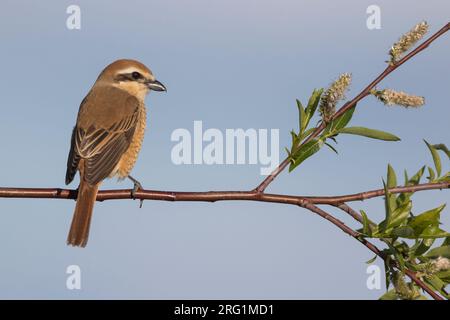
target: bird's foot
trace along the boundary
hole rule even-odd
[[[131,196],[134,201],[136,198],[136,192],[140,189],[142,190],[143,188],[140,182],[136,179],[129,175],[128,178],[132,181],[134,185],[132,190],[131,191]],[[140,204],[139,208],[142,208],[143,202],[145,200],[141,199],[140,200]]]

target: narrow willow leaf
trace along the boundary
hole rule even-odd
[[[346,128],[342,128],[338,133],[350,134],[364,136],[370,138],[387,141],[398,141],[401,139],[400,138],[390,133],[385,132],[383,131],[361,127],[348,127]]]
[[[446,146],[445,144],[436,144],[432,146],[435,148],[435,149],[443,151],[447,156],[450,160],[450,151]]]
[[[426,166],[423,166],[413,177],[409,178],[406,169],[404,172],[405,186],[407,186],[416,185],[420,183],[420,180],[424,173]],[[410,198],[413,193],[412,192],[408,193],[405,192],[398,195],[397,200],[397,205],[407,202]]]
[[[337,154],[338,154],[338,152],[333,146],[326,142],[323,143],[327,146],[333,151]]]
[[[438,151],[431,145],[425,140],[424,140],[432,155],[432,156],[436,170],[437,176],[440,177],[441,173],[441,160]]]
[[[429,181],[430,182],[434,181],[436,177],[436,176],[433,169],[430,167],[428,167],[429,176],[427,177]]]
[[[424,173],[426,166],[423,166],[416,174],[409,179],[408,184],[409,185],[416,185],[420,183],[420,180]]]
[[[349,109],[333,121],[332,130],[334,132],[336,132],[343,128],[345,128],[350,121],[352,117],[356,107],[356,104],[355,106]]]
[[[399,226],[401,227],[394,228],[390,234],[391,237],[397,237],[411,239],[415,239],[416,237],[416,236],[414,231],[415,230],[408,226]]]
[[[411,252],[410,255],[412,259],[419,256],[423,255],[424,253],[428,251],[428,250],[433,244],[435,240],[436,239],[424,239],[419,241],[418,241],[416,246],[414,247],[416,248],[411,248]]]
[[[387,256],[384,261],[385,277],[385,282],[386,290],[390,289],[389,288],[390,282],[390,271],[391,273],[390,266],[391,260],[390,256]]]
[[[379,229],[383,232],[385,232],[387,228],[388,225],[390,224],[392,216],[392,210],[390,200],[391,195],[384,180],[383,179],[383,183],[385,195],[385,220],[381,223],[379,225]]]
[[[311,129],[307,129],[299,138],[300,141],[302,141],[313,132],[316,128],[309,128]]]
[[[376,254],[375,256],[367,261],[366,260],[366,264],[371,264],[376,260],[378,256]]]
[[[290,153],[291,155],[295,153],[300,145],[301,140],[300,139],[299,135],[296,134],[294,130],[291,130],[290,135],[291,133],[291,140],[292,142],[291,149]]]
[[[308,121],[307,116],[305,112],[305,110],[300,100],[296,99],[298,111],[299,113],[299,133],[301,134],[306,128],[307,123]]]
[[[431,225],[426,228],[423,231],[418,237],[426,239],[427,238],[434,238],[432,239],[440,238],[444,238],[450,236],[450,233],[447,232],[434,225]]]
[[[294,143],[295,140],[298,139],[298,136],[294,130],[292,130],[290,131],[292,143]]]
[[[308,123],[309,121],[315,113],[317,108],[320,101],[321,96],[324,90],[323,88],[319,89],[314,89],[314,90],[309,99],[305,112],[308,118]]]
[[[289,159],[291,160],[289,161],[293,161],[292,156],[290,150],[286,147],[285,146],[285,150],[287,154]]]
[[[400,225],[404,222],[405,222],[409,215],[411,211],[412,206],[412,202],[408,200],[408,202],[396,208],[392,213],[392,217],[391,221],[387,227],[390,228],[396,227]]]
[[[422,234],[427,227],[431,226],[435,226],[437,227],[439,225],[440,213],[444,208],[446,204],[444,204],[439,207],[426,211],[414,217],[408,222],[408,226],[409,226],[414,229],[415,233],[418,234]]]
[[[360,210],[361,216],[362,214],[363,222],[363,233],[368,236],[371,237],[372,235],[372,231],[370,227],[370,221],[367,216],[367,215],[364,210]]]
[[[394,170],[390,164],[388,164],[387,175],[387,186],[389,189],[393,188],[397,186],[397,178]],[[397,208],[397,201],[396,197],[392,195],[392,196],[389,197],[390,205],[391,209],[394,210]]]
[[[429,276],[424,278],[423,280],[434,289],[444,296],[446,297],[448,296],[444,289],[446,285],[444,282],[435,275],[431,275]]]
[[[450,237],[446,237],[448,238],[444,239],[444,242],[443,240],[442,246],[446,245],[450,245]]]
[[[447,246],[443,246],[435,248],[434,248],[427,252],[425,256],[431,258],[436,258],[440,256],[450,259],[450,245],[445,245]]]
[[[290,172],[293,170],[305,160],[320,150],[321,146],[323,145],[323,141],[318,139],[312,139],[300,147],[292,156],[294,158],[294,162],[290,164],[289,171]]]
[[[448,285],[450,282],[450,269],[447,269],[449,270],[437,272],[435,275],[443,281],[447,283]]]
[[[394,170],[390,164],[388,164],[387,177],[387,187],[389,188],[393,188],[397,186],[397,180],[396,175]]]
[[[446,174],[441,177],[442,178],[437,179],[437,182],[441,182],[450,181],[450,172],[447,172]]]
[[[393,253],[395,258],[399,265],[400,270],[403,271],[404,271],[405,267],[405,261],[403,257],[399,251],[389,242],[386,242],[386,243],[389,247]]]
[[[333,122],[332,121],[328,123],[324,129],[321,135],[321,138],[324,139],[335,135],[337,133],[332,131],[333,126]]]
[[[388,291],[379,298],[379,300],[398,300],[398,296],[395,290],[396,289],[392,289]]]

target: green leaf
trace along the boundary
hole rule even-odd
[[[367,261],[366,260],[366,264],[371,264],[376,260],[378,256],[376,254],[375,256]]]
[[[397,186],[397,180],[396,175],[394,170],[390,164],[388,164],[387,179],[387,187],[389,188],[393,188]]]
[[[298,111],[299,111],[299,129],[300,135],[306,128],[306,127],[308,120],[305,110],[300,100],[296,99]]]
[[[398,296],[395,290],[396,289],[392,289],[388,291],[379,298],[379,300],[398,300]]]
[[[429,181],[430,182],[434,181],[436,177],[436,176],[433,169],[430,167],[428,167],[429,176],[427,177]]]
[[[408,200],[408,202],[398,207],[392,212],[392,216],[391,221],[388,226],[388,228],[396,227],[402,224],[408,217],[411,211],[412,206],[412,202]]]
[[[412,218],[411,219],[408,223],[409,226],[414,229],[416,235],[422,234],[427,227],[432,226],[436,226],[436,228],[439,224],[440,212],[444,209],[445,205],[446,204],[444,204],[439,207],[426,211]]]
[[[331,131],[336,132],[343,128],[347,126],[347,125],[350,121],[352,117],[356,107],[356,105],[349,109],[333,121],[333,123]]]
[[[397,180],[396,175],[394,170],[390,164],[388,164],[387,177],[387,186],[389,189],[393,188],[397,186]],[[397,208],[397,202],[395,196],[391,196],[389,197],[390,205],[391,209],[393,210]]]
[[[316,128],[312,128],[308,129],[301,135],[300,136],[299,140],[302,141],[313,132]]]
[[[446,237],[448,238],[444,239],[444,242],[443,240],[442,246],[446,245],[450,245],[450,237]]]
[[[323,143],[327,146],[333,151],[337,154],[338,154],[337,150],[331,145],[329,143],[325,142]]]
[[[410,256],[413,258],[419,256],[423,255],[433,244],[435,240],[436,239],[423,239],[419,241],[417,241],[415,246],[411,248]]]
[[[363,233],[368,236],[371,237],[372,235],[372,231],[370,227],[370,221],[367,216],[367,215],[364,210],[360,210],[361,216],[362,214],[363,222]]]
[[[445,284],[440,278],[435,275],[429,275],[431,276],[424,277],[423,280],[434,289],[446,297],[448,296],[444,290],[444,289],[446,285]]]
[[[432,146],[435,148],[435,149],[443,151],[447,156],[450,160],[450,151],[446,146],[445,144],[436,144]]]
[[[320,150],[321,146],[323,145],[323,141],[318,139],[312,139],[300,147],[292,156],[294,160],[291,164],[289,168],[289,173],[293,170],[304,161]]]
[[[450,236],[450,233],[446,232],[446,231],[441,229],[437,226],[433,225],[429,225],[431,226],[426,227],[423,231],[419,236],[421,238],[442,238]]]
[[[409,179],[408,184],[409,185],[416,185],[420,183],[420,180],[424,173],[426,166],[423,166],[414,176]]]
[[[408,226],[401,226],[392,230],[391,234],[389,235],[392,237],[399,237],[403,238],[412,239],[416,238],[415,234],[414,229]]]
[[[450,269],[447,270],[443,271],[436,272],[438,273],[434,274],[443,281],[447,283],[447,284],[450,283]]]
[[[323,88],[319,89],[314,89],[314,90],[309,99],[305,112],[308,118],[308,123],[310,119],[311,119],[315,112],[317,108],[320,101],[321,96],[324,90]]]
[[[385,220],[381,223],[379,224],[379,228],[382,232],[386,231],[387,227],[390,223],[392,218],[392,211],[390,199],[391,195],[384,180],[383,179],[383,183],[385,195]]]
[[[447,173],[437,180],[437,182],[441,182],[450,181],[450,172],[447,172]]]
[[[343,128],[338,132],[340,133],[357,135],[364,136],[370,138],[382,140],[387,141],[398,141],[401,139],[396,136],[390,133],[385,132],[383,131],[361,127],[346,127],[348,128]]]
[[[441,174],[441,160],[438,151],[431,145],[425,140],[424,140],[432,155],[438,178]]]
[[[293,145],[294,143],[298,138],[298,136],[294,130],[292,130],[290,131],[292,143]]]
[[[390,242],[386,242],[386,243],[389,247],[393,254],[395,258],[398,263],[399,267],[401,271],[404,271],[405,267],[405,261],[402,255]]]
[[[407,173],[406,170],[404,171],[405,181],[405,186],[408,186],[415,185],[419,184],[422,176],[423,176],[426,166],[423,166],[413,177],[409,178]],[[409,201],[410,198],[413,193],[411,192],[405,192],[398,195],[397,199],[397,203],[398,205],[407,201]]]
[[[387,291],[391,282],[390,279],[390,274],[391,270],[390,268],[391,258],[392,257],[388,256],[384,259],[385,278],[385,283],[386,289]]]
[[[436,258],[440,256],[450,259],[450,245],[445,245],[447,246],[443,246],[434,248],[427,252],[425,256],[431,258]]]

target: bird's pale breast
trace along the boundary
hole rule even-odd
[[[139,106],[139,110],[136,128],[133,136],[130,145],[119,161],[117,168],[114,172],[119,178],[126,178],[129,174],[134,166],[141,148],[144,136],[146,125],[146,107],[142,102]]]

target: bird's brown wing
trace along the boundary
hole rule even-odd
[[[71,182],[77,170],[80,159],[84,159],[84,169],[83,167],[84,179],[91,184],[95,184],[101,181],[110,175],[119,161],[121,157],[128,148],[131,142],[137,123],[139,111],[139,102],[135,99],[120,96],[114,97],[110,93],[110,97],[114,104],[119,104],[113,108],[104,107],[104,101],[99,100],[91,102],[97,104],[90,107],[92,111],[85,112],[83,104],[80,108],[79,118],[72,134],[72,141],[67,164],[66,183]],[[96,119],[98,109],[105,113],[100,116],[107,118],[103,120]],[[83,117],[88,119],[84,121]],[[85,103],[89,103],[88,99]]]
[[[78,165],[80,158],[78,154],[75,149],[75,138],[77,129],[78,128],[74,127],[71,138],[71,144],[67,162],[67,167],[65,181],[66,185],[70,184],[74,177],[77,171]]]

